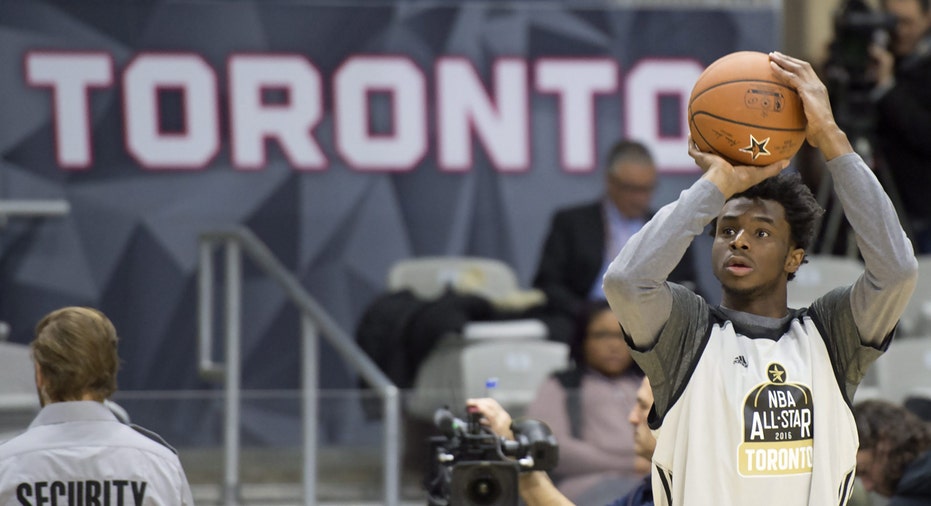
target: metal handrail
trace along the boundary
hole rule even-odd
[[[50,217],[66,215],[70,212],[70,205],[68,201],[64,200],[53,200],[31,199],[27,200],[13,199],[0,199],[0,221],[4,221],[10,217]]]
[[[33,218],[56,217],[66,215],[70,213],[70,203],[66,200],[28,199],[0,199],[0,228],[5,227],[7,225],[10,218]],[[9,337],[10,327],[8,323],[0,321],[0,341],[4,341]]]
[[[316,504],[317,451],[318,329],[344,360],[381,394],[384,405],[383,480],[385,506],[398,506],[400,494],[400,404],[399,390],[350,337],[307,292],[292,273],[287,270],[262,241],[245,227],[229,228],[200,234],[198,282],[198,339],[199,369],[203,377],[215,381],[224,380],[226,393],[224,434],[224,475],[223,492],[225,505],[239,505],[239,420],[241,367],[240,346],[241,323],[242,251],[283,288],[287,296],[300,312],[302,335],[302,422],[304,467],[302,478],[305,505]],[[214,248],[222,244],[225,250],[225,281],[224,313],[226,341],[224,363],[217,363],[212,359],[214,266]]]

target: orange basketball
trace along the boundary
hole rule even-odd
[[[715,153],[735,164],[762,166],[793,157],[805,139],[806,120],[801,101],[795,90],[784,84],[770,67],[768,55],[760,52],[740,51],[721,57],[705,69],[694,85],[688,107],[689,128],[693,140],[702,151]]]

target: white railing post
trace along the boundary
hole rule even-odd
[[[382,396],[384,405],[384,506],[398,506],[400,497],[400,442],[402,438],[400,420],[400,391],[306,291],[299,282],[249,230],[239,228],[201,234],[200,261],[198,287],[198,335],[199,371],[205,379],[217,381],[223,377],[225,390],[224,429],[224,470],[221,499],[224,506],[239,506],[242,494],[239,475],[240,449],[241,368],[242,250],[273,279],[278,282],[301,313],[302,343],[302,380],[303,486],[304,504],[313,505],[317,502],[319,399],[319,338],[324,336],[349,365],[356,369],[367,382],[377,388]],[[224,302],[225,363],[215,363],[212,359],[214,300],[213,254],[217,242],[225,247]]]
[[[400,423],[400,401],[399,390],[394,385],[390,385],[384,390],[383,409],[384,440],[383,445],[383,471],[384,505],[389,506],[398,506],[400,495],[400,471],[401,467],[400,456],[400,442],[402,438]]]
[[[240,434],[239,430],[241,394],[241,329],[240,325],[241,305],[241,282],[242,270],[240,245],[232,237],[226,241],[225,249],[226,253],[225,278],[226,287],[225,308],[225,330],[227,338],[225,343],[226,369],[225,382],[226,392],[224,486],[224,501],[227,506],[238,506],[240,493],[239,478]]]
[[[303,482],[304,504],[308,506],[316,505],[317,459],[318,438],[317,433],[317,425],[319,406],[318,385],[319,381],[318,377],[319,373],[318,335],[316,326],[310,316],[303,313],[301,318],[302,336],[302,395],[303,457],[304,461],[302,475]]]

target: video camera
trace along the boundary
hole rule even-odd
[[[481,414],[473,409],[468,412],[468,423],[458,419],[446,408],[441,408],[434,413],[434,423],[443,435],[430,438],[430,452],[433,462],[424,482],[428,495],[428,506],[516,506],[518,502],[518,472],[534,470],[552,470],[558,462],[558,445],[548,426],[539,420],[525,419],[513,422],[511,427],[515,440],[510,440],[497,436],[489,429],[480,424]]]
[[[890,14],[879,11],[875,11],[863,0],[847,0],[839,10],[834,20],[835,37],[830,46],[830,60],[844,69],[851,74],[851,79],[858,84],[869,84],[868,68],[870,63],[869,52],[869,46],[875,43],[887,46],[893,35],[896,24],[896,18]]]
[[[837,120],[843,129],[855,137],[869,136],[874,128],[869,94],[875,84],[875,77],[871,71],[871,61],[869,49],[872,44],[888,46],[895,32],[896,18],[888,13],[873,10],[864,0],[847,0],[840,8],[834,18],[834,38],[830,44],[828,57],[825,67],[825,81]]]

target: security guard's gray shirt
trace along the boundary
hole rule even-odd
[[[55,402],[44,407],[24,433],[0,445],[0,505],[96,504],[117,506],[148,505],[193,505],[191,491],[177,455],[169,449],[120,422],[102,403],[93,401]]]

